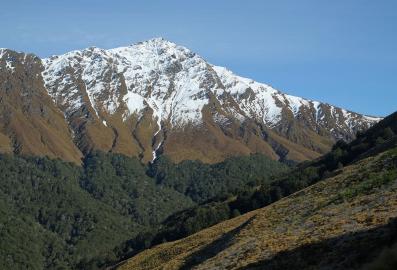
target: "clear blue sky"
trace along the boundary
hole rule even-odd
[[[125,45],[160,36],[189,48],[198,53],[212,63],[228,67],[236,73],[269,84],[278,89],[291,94],[326,102],[371,115],[385,115],[397,110],[397,1],[393,0],[271,0],[246,1],[222,0],[178,1],[174,0],[108,1],[95,0],[43,1],[1,0],[0,19],[0,47],[35,53],[42,57],[91,46],[106,48]]]

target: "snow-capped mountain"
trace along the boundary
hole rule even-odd
[[[208,162],[219,161],[229,156],[259,152],[265,153],[275,159],[298,160],[310,159],[328,150],[334,141],[338,139],[351,140],[357,131],[367,128],[381,119],[362,115],[326,104],[285,94],[268,85],[235,75],[225,68],[212,65],[196,54],[186,48],[160,38],[156,38],[129,46],[106,50],[93,47],[43,59],[41,73],[46,91],[63,114],[69,127],[75,144],[83,154],[95,149],[118,152],[141,157],[144,161],[150,161],[159,154],[169,155],[175,162],[187,159],[198,159]],[[13,72],[11,60],[5,59],[2,52],[0,58],[8,72]]]

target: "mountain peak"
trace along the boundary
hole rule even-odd
[[[151,39],[133,44],[127,47],[121,47],[107,50],[111,52],[120,51],[134,51],[134,53],[142,54],[146,54],[148,56],[156,57],[163,55],[168,55],[174,58],[179,55],[183,55],[182,58],[189,57],[197,54],[195,54],[187,48],[165,39],[162,37],[157,37]]]
[[[216,145],[217,149],[211,154],[199,144],[197,138],[188,141],[198,154],[194,156],[185,151],[183,156],[178,156],[177,160],[198,158],[205,161],[210,154],[210,160],[220,161],[226,156],[258,151],[257,146],[274,158],[287,158],[294,160],[313,158],[329,149],[331,142],[317,144],[324,136],[332,140],[342,139],[351,140],[357,131],[367,128],[380,119],[368,117],[323,103],[285,94],[265,84],[241,77],[224,68],[212,65],[196,54],[184,47],[159,37],[128,46],[105,50],[93,47],[42,60],[45,69],[42,74],[49,94],[62,110],[67,121],[81,121],[86,118],[97,122],[103,127],[116,129],[111,119],[119,118],[124,126],[131,118],[138,124],[145,120],[150,131],[145,131],[149,136],[145,146],[140,146],[144,151],[153,150],[155,154],[162,147],[171,149],[165,151],[179,153],[180,149],[173,148],[182,140],[166,142],[164,138],[171,138],[170,132],[189,128],[197,131],[190,136],[195,137],[197,132],[215,132],[213,142],[224,141]],[[267,145],[262,145],[270,135],[264,129],[265,127],[290,140],[309,149],[308,151],[295,146],[288,145],[284,148],[279,145],[284,143],[284,139],[276,138]],[[242,132],[242,127],[248,123],[259,123],[253,136],[260,136],[254,141],[249,141]],[[231,148],[232,153],[224,154],[226,148]],[[131,142],[131,138],[126,137],[122,143]],[[230,146],[226,145],[232,140],[237,140]],[[114,143],[110,138],[109,147]],[[208,134],[199,138],[204,140]],[[116,137],[120,139],[119,130]]]
[[[145,41],[139,42],[140,43],[157,43],[172,44],[170,43],[174,44],[176,44],[168,40],[163,37],[155,37],[150,39],[149,39]]]
[[[139,47],[175,47],[179,46],[177,44],[166,39],[162,37],[155,37],[150,39],[133,43],[126,47],[132,48]],[[121,48],[124,48],[126,46],[121,46]]]

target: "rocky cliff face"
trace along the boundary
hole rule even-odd
[[[196,54],[185,48],[160,38],[128,46],[107,50],[94,47],[79,51],[74,51],[42,60],[43,69],[41,74],[28,75],[37,77],[37,84],[41,92],[45,89],[52,100],[52,104],[46,96],[48,103],[63,114],[67,125],[72,133],[74,145],[84,154],[94,149],[109,151],[138,156],[145,162],[152,160],[161,153],[167,155],[177,162],[187,159],[199,159],[205,162],[216,162],[230,156],[261,152],[275,159],[300,161],[314,158],[328,150],[335,140],[340,139],[351,140],[357,131],[367,128],[380,119],[358,114],[326,104],[284,94],[268,85],[237,76],[227,69],[212,65]],[[0,74],[13,74],[8,66],[8,57],[2,54]],[[2,83],[6,83],[8,79],[4,78]]]

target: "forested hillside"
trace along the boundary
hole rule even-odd
[[[107,154],[100,152],[93,152],[85,158],[82,167],[59,160],[44,158],[9,155],[0,155],[0,269],[94,269],[110,261],[117,261],[120,251],[116,248],[126,241],[135,237],[138,233],[157,226],[171,215],[186,208],[190,208],[205,200],[232,192],[238,187],[253,182],[270,180],[270,175],[279,171],[285,170],[286,166],[260,155],[229,159],[220,164],[208,165],[193,161],[175,165],[165,160],[159,162],[150,167],[142,165],[137,158],[131,158],[117,154]],[[252,173],[247,176],[247,170]]]

